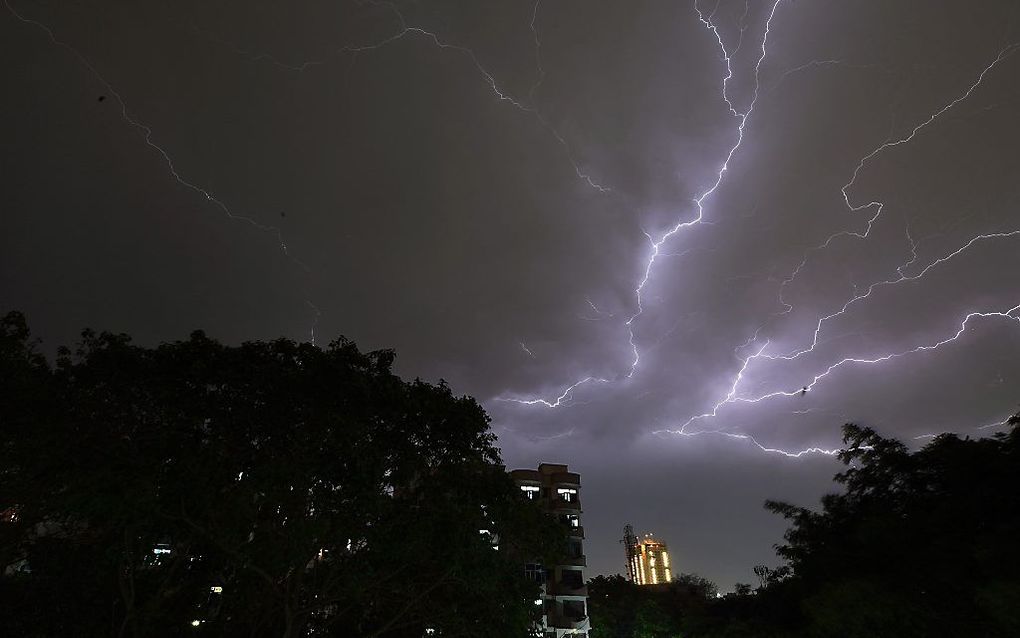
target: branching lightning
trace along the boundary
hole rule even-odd
[[[810,346],[804,349],[783,355],[762,355],[762,358],[791,360],[813,351],[819,343],[819,336],[825,323],[846,313],[850,307],[860,301],[868,299],[875,290],[883,287],[896,285],[902,283],[920,280],[932,270],[960,255],[979,242],[1020,236],[1020,229],[1013,231],[983,234],[970,239],[966,244],[946,255],[933,261],[915,275],[904,275],[903,270],[913,264],[917,257],[916,249],[917,245],[911,238],[912,250],[912,258],[896,269],[900,276],[897,278],[871,283],[863,294],[855,294],[838,310],[819,319],[814,330],[812,342]]]
[[[728,83],[733,75],[730,54],[726,48],[718,29],[712,21],[712,14],[706,16],[695,2],[694,7],[699,19],[715,38],[726,68],[726,75],[722,81],[722,98],[732,115],[738,119],[736,130],[736,140],[729,149],[716,173],[716,180],[693,200],[697,211],[693,219],[681,220],[657,239],[646,233],[652,251],[645,264],[644,275],[634,290],[634,301],[636,309],[625,322],[630,348],[633,354],[629,370],[624,377],[628,379],[633,377],[641,360],[641,353],[635,340],[633,325],[646,309],[642,304],[642,296],[652,276],[652,271],[665,243],[685,229],[702,224],[705,216],[704,202],[719,188],[733,155],[744,141],[744,128],[758,100],[760,69],[764,61],[772,19],[781,0],[774,0],[765,23],[765,33],[762,38],[761,51],[754,69],[755,82],[750,104],[744,112],[737,111],[728,95]],[[554,399],[537,398],[525,399],[501,397],[496,400],[529,405],[542,405],[546,407],[561,407],[577,388],[592,383],[612,383],[608,378],[586,377],[568,386]]]
[[[781,74],[779,78],[767,89],[766,93],[772,93],[791,76],[792,76],[810,69],[834,66],[850,69],[867,69],[876,68],[877,65],[848,63],[838,59],[815,59],[789,69]]]
[[[51,43],[68,51],[88,70],[96,81],[116,100],[123,120],[140,134],[145,144],[161,157],[168,173],[177,184],[201,196],[224,214],[229,219],[247,224],[261,231],[273,235],[281,252],[293,263],[306,273],[310,272],[308,266],[291,253],[279,227],[264,224],[251,217],[235,213],[225,202],[210,191],[183,177],[165,147],[154,141],[151,127],[132,116],[122,95],[99,71],[86,56],[69,43],[58,38],[53,30],[42,22],[22,15],[11,5],[9,0],[3,0],[6,8],[18,21],[37,28],[44,32]],[[310,340],[314,345],[315,337],[315,329],[321,316],[319,309],[311,302],[306,300],[306,303],[313,312],[314,317],[310,332]]]
[[[737,396],[737,389],[750,362],[763,353],[769,342],[761,347],[756,354],[745,359],[726,396],[708,412],[690,417],[676,429],[662,429],[652,434],[670,434],[682,436],[719,435],[737,439],[748,440],[765,452],[776,453],[795,458],[808,454],[817,454],[832,455],[839,451],[812,447],[797,451],[791,451],[775,448],[768,448],[748,434],[727,432],[720,430],[706,430],[688,431],[688,427],[699,421],[716,417],[720,409],[726,405],[737,403],[757,403],[778,397],[793,397],[810,391],[822,380],[835,370],[847,364],[875,364],[926,351],[932,351],[955,341],[967,331],[969,322],[975,318],[1001,318],[1020,324],[1020,317],[1015,315],[1020,309],[1020,304],[1004,311],[971,312],[967,314],[954,334],[931,344],[922,345],[903,351],[872,358],[845,358],[827,367],[823,372],[816,374],[809,384],[800,389],[790,391],[786,390],[770,392],[756,397],[747,397]],[[980,429],[1002,426],[1008,419],[983,426]]]
[[[527,354],[531,358],[536,358],[536,356],[527,346],[522,340],[519,344],[522,351]]]
[[[973,311],[966,314],[954,333],[937,341],[874,357],[846,357],[830,364],[812,377],[809,383],[801,388],[775,391],[755,396],[743,396],[738,390],[749,367],[757,361],[792,360],[814,351],[820,344],[820,336],[825,325],[834,319],[844,315],[855,305],[870,298],[876,290],[918,280],[982,242],[1011,238],[1020,234],[1020,230],[981,234],[973,237],[956,249],[930,262],[914,274],[909,274],[918,258],[918,245],[907,227],[906,233],[910,248],[910,258],[896,268],[896,277],[872,283],[862,290],[855,288],[853,294],[838,310],[822,317],[816,323],[810,346],[784,354],[768,354],[769,340],[759,346],[759,335],[766,325],[759,326],[747,340],[733,349],[741,365],[724,396],[706,412],[692,416],[673,429],[658,430],[655,434],[673,434],[683,436],[713,435],[749,441],[762,451],[797,458],[811,454],[835,455],[839,450],[813,447],[795,451],[766,446],[749,434],[714,429],[693,431],[689,427],[703,420],[714,419],[725,406],[740,403],[758,403],[781,397],[792,397],[809,392],[838,369],[850,365],[874,365],[915,354],[936,350],[959,339],[967,330],[973,320],[997,318],[1019,323],[1020,304],[1005,310]],[[731,115],[738,119],[737,140],[729,149],[713,183],[694,199],[696,210],[693,219],[680,221],[656,239],[648,235],[651,252],[634,293],[636,310],[626,322],[633,359],[625,378],[632,378],[640,365],[641,355],[635,340],[634,325],[644,312],[642,297],[658,258],[667,254],[662,251],[662,245],[686,229],[704,222],[704,203],[721,185],[731,160],[743,142],[746,123],[753,112],[759,93],[759,72],[766,55],[770,27],[779,1],[773,4],[766,20],[760,53],[754,68],[754,92],[746,110],[740,111],[728,95],[729,82],[733,77],[732,56],[712,18],[714,13],[706,16],[695,4],[698,19],[715,38],[725,64],[725,74],[722,79],[722,97]],[[843,230],[833,234],[816,247],[809,249],[792,273],[779,284],[779,301],[786,308],[775,317],[787,314],[794,308],[783,299],[783,294],[806,266],[812,254],[825,249],[840,237],[850,236],[866,240],[883,211],[884,203],[877,200],[854,204],[850,194],[864,168],[878,155],[889,149],[909,143],[946,113],[971,96],[997,66],[1020,49],[1020,42],[1004,47],[965,90],[912,128],[906,135],[885,141],[858,160],[849,180],[839,189],[845,205],[850,214],[871,210],[864,231]],[[576,388],[594,380],[590,376],[571,386],[554,400],[534,399],[516,401],[528,405],[540,405],[551,408],[562,406]],[[840,65],[856,68],[866,68],[874,65],[846,65],[838,60],[814,60],[784,72],[770,90],[791,75],[814,67]],[[739,355],[749,347],[756,347],[754,353],[743,358]],[[981,427],[985,428],[1003,425],[1003,421]]]
[[[755,404],[806,394],[843,367],[874,365],[926,352],[933,352],[960,339],[979,320],[1002,320],[1020,325],[1020,303],[1004,310],[967,311],[954,331],[934,341],[873,357],[845,357],[817,368],[803,387],[747,395],[740,389],[751,368],[760,362],[793,361],[818,350],[826,327],[881,290],[919,281],[981,244],[1020,237],[1020,229],[980,234],[923,266],[917,263],[920,240],[915,240],[907,226],[910,258],[894,268],[896,274],[854,290],[845,304],[816,320],[809,345],[778,353],[769,352],[773,342],[760,337],[769,324],[762,325],[732,352],[740,364],[725,393],[710,409],[652,434],[690,437],[711,435],[747,442],[763,452],[793,458],[815,455],[834,456],[839,450],[819,447],[791,450],[768,446],[748,433],[714,429],[690,429],[704,421],[716,419],[728,405]],[[666,253],[666,245],[696,226],[706,224],[706,203],[722,186],[734,157],[743,145],[747,126],[761,95],[774,90],[790,76],[811,69],[837,65],[855,69],[877,66],[848,64],[838,59],[816,59],[784,71],[770,87],[762,89],[759,75],[766,60],[772,21],[782,0],[772,0],[764,22],[759,53],[753,67],[753,89],[748,101],[730,98],[730,84],[734,77],[733,60],[743,43],[751,0],[745,0],[744,14],[739,21],[739,40],[730,51],[714,19],[719,4],[707,16],[694,1],[697,20],[714,38],[722,59],[721,97],[735,123],[734,140],[725,152],[711,183],[691,200],[694,207],[655,238],[646,232],[650,248],[633,291],[634,304],[625,324],[632,357],[627,371],[613,378],[586,375],[551,398],[496,398],[504,402],[554,409],[574,404],[575,391],[585,386],[617,383],[635,377],[643,360],[635,329],[645,312],[646,290],[660,258],[685,255],[699,248]],[[370,5],[384,9],[396,20],[396,32],[370,44],[346,45],[335,52],[350,55],[352,60],[407,38],[421,39],[437,49],[464,56],[496,99],[537,120],[559,144],[579,180],[602,194],[612,191],[583,170],[570,144],[539,108],[540,90],[546,78],[539,27],[542,0],[533,0],[529,25],[534,46],[535,80],[521,99],[503,87],[471,48],[446,41],[436,32],[408,23],[398,6],[389,0],[367,0]],[[902,136],[891,136],[859,159],[840,191],[845,209],[852,217],[864,212],[863,230],[842,229],[806,251],[788,276],[778,282],[778,301],[783,309],[770,317],[774,320],[795,310],[784,296],[816,255],[843,237],[867,240],[886,207],[884,202],[858,200],[852,196],[860,175],[884,152],[911,143],[947,113],[972,96],[998,66],[1020,50],[1020,42],[1005,46],[966,89],[921,120]],[[131,113],[124,98],[82,53],[58,37],[49,26],[19,13],[8,0],[2,2],[18,21],[42,30],[52,43],[70,52],[117,102],[121,118],[161,157],[169,175],[177,184],[204,198],[231,220],[243,222],[274,237],[282,253],[306,273],[310,269],[290,253],[280,228],[234,212],[219,196],[182,176],[165,146],[155,142],[152,128]],[[231,46],[239,53],[289,71],[300,72],[326,61],[314,60],[290,65],[271,55],[244,50]],[[583,315],[579,318],[594,322],[615,317],[585,299],[594,316]],[[321,311],[311,301],[306,302],[314,317],[309,336],[314,346]],[[574,429],[549,437],[534,437],[535,442],[574,435]],[[536,356],[523,341],[517,342],[523,352],[533,360]],[[984,429],[1003,426],[1008,419],[978,427]],[[921,434],[918,440],[937,435]],[[793,413],[809,414],[811,408]]]
[[[936,343],[874,358],[844,358],[829,366],[822,372],[814,376],[809,384],[800,389],[774,392],[751,398],[736,396],[736,390],[749,364],[756,359],[777,360],[791,360],[814,351],[819,344],[820,334],[825,323],[846,313],[852,305],[868,298],[878,288],[921,279],[932,270],[958,256],[979,242],[1020,235],[1020,230],[983,234],[972,238],[961,247],[931,262],[915,275],[903,274],[917,260],[917,244],[907,231],[911,248],[911,258],[896,269],[899,277],[874,283],[868,286],[864,293],[856,293],[838,310],[817,320],[810,347],[783,355],[765,355],[767,345],[745,360],[727,395],[708,412],[691,417],[675,432],[689,435],[686,428],[697,421],[715,417],[723,406],[734,403],[756,403],[778,397],[791,397],[811,390],[819,382],[835,370],[847,364],[874,364],[916,353],[936,349],[959,338],[966,330],[969,321],[976,317],[999,317],[1019,321],[1014,314],[1020,307],[1016,306],[1004,312],[972,312],[967,314],[956,333]],[[851,203],[849,193],[866,164],[884,150],[908,143],[943,114],[970,96],[981,84],[989,72],[1020,48],[1020,44],[1012,44],[1002,49],[993,61],[983,69],[976,80],[962,93],[917,125],[906,135],[894,140],[884,142],[860,159],[850,179],[841,189],[844,202],[851,213],[874,207],[875,212],[869,220],[865,232],[841,231],[830,236],[825,242],[809,251],[791,275],[782,282],[780,288],[780,303],[785,306],[784,314],[792,310],[792,306],[783,300],[782,293],[807,263],[810,253],[826,248],[838,237],[849,235],[865,239],[884,207],[884,202],[874,201],[855,205]],[[760,326],[752,338],[737,348],[738,350],[756,341]],[[787,74],[804,68],[810,64],[787,72]]]
[[[115,99],[120,109],[123,120],[140,133],[146,145],[159,154],[172,178],[180,185],[198,194],[218,208],[230,219],[243,222],[265,232],[272,233],[276,238],[281,251],[308,273],[308,267],[291,255],[283,238],[281,228],[263,224],[250,217],[236,214],[221,200],[209,191],[187,180],[181,176],[168,152],[153,140],[153,132],[151,128],[131,115],[123,97],[104,77],[88,59],[70,44],[57,38],[53,30],[41,22],[24,16],[12,7],[9,0],[4,0],[5,6],[14,17],[23,23],[31,25],[43,31],[52,43],[69,51]]]
[[[537,112],[537,108],[535,93],[539,89],[545,78],[545,71],[542,65],[541,50],[541,43],[537,26],[538,16],[541,4],[541,0],[536,0],[533,8],[530,26],[533,38],[535,50],[535,62],[538,74],[535,83],[529,88],[529,101],[532,106]]]
[[[391,2],[369,2],[374,5],[387,7],[398,20],[399,30],[396,34],[370,45],[344,47],[342,51],[356,54],[377,49],[410,35],[421,35],[440,49],[456,51],[466,56],[485,80],[493,93],[499,100],[507,102],[519,110],[533,115],[561,146],[577,177],[590,187],[601,193],[609,193],[612,189],[598,182],[581,168],[570,145],[566,139],[539,110],[535,102],[535,94],[545,77],[540,55],[541,45],[537,23],[541,0],[537,0],[533,8],[530,26],[535,46],[535,55],[538,72],[538,80],[529,89],[529,103],[525,104],[500,88],[492,74],[485,69],[472,49],[446,42],[436,33],[417,26],[410,26],[399,9]]]
[[[714,34],[724,59],[727,72],[722,83],[722,96],[732,115],[738,118],[737,139],[726,155],[711,186],[694,199],[697,212],[693,219],[679,222],[654,241],[650,236],[651,254],[646,263],[643,276],[636,288],[634,294],[637,311],[627,320],[628,335],[633,354],[633,358],[627,378],[633,377],[640,362],[640,353],[635,340],[634,323],[644,311],[642,304],[642,294],[651,276],[653,268],[664,244],[685,229],[701,223],[704,218],[704,202],[715,193],[721,184],[728,169],[729,163],[743,142],[746,124],[754,110],[759,94],[760,83],[759,79],[761,66],[766,57],[768,40],[772,21],[781,0],[775,0],[765,21],[764,33],[761,44],[761,51],[754,68],[754,88],[748,108],[742,113],[737,111],[728,95],[727,84],[732,75],[731,56],[728,52],[716,27],[711,20],[711,16],[705,17],[695,3],[695,8],[699,21]]]
[[[634,323],[643,313],[642,299],[644,290],[650,279],[657,260],[661,255],[663,245],[687,228],[703,223],[704,217],[704,202],[713,195],[722,183],[730,162],[744,140],[745,126],[753,111],[758,99],[760,70],[766,56],[771,23],[781,0],[774,0],[766,19],[760,54],[754,67],[754,88],[750,102],[746,110],[741,112],[736,109],[728,94],[728,83],[733,74],[731,56],[724,43],[717,27],[712,21],[712,16],[705,16],[695,3],[694,8],[699,20],[714,36],[719,47],[726,69],[726,74],[722,82],[722,97],[734,117],[739,120],[736,129],[737,139],[727,152],[712,184],[692,200],[697,211],[692,219],[679,221],[656,239],[646,233],[650,246],[650,255],[646,261],[643,274],[634,291],[636,310],[625,323],[633,358],[625,378],[632,378],[636,373],[641,357],[636,341]],[[592,382],[609,383],[608,379],[592,377],[587,377],[571,385],[553,400],[540,398],[532,399],[502,398],[498,399],[528,405],[540,405],[551,408],[560,407],[575,389]]]
[[[535,48],[537,79],[528,92],[528,103],[523,102],[501,87],[493,74],[482,64],[477,55],[471,48],[447,42],[437,33],[418,26],[410,25],[401,11],[394,3],[386,0],[368,0],[367,4],[386,9],[397,21],[397,31],[391,35],[370,44],[346,45],[336,51],[340,54],[356,55],[375,51],[411,36],[420,36],[438,49],[456,52],[467,58],[498,100],[509,104],[521,112],[532,115],[553,137],[560,146],[578,178],[587,185],[601,193],[609,193],[613,189],[600,183],[582,169],[570,144],[554,125],[540,111],[537,104],[536,94],[546,75],[541,60],[541,44],[537,23],[542,0],[537,0],[533,6],[530,27]],[[230,45],[232,49],[254,61],[265,61],[277,67],[288,71],[301,72],[312,66],[324,64],[324,60],[309,60],[296,65],[284,63],[272,55],[265,53],[256,53]]]
[[[810,258],[811,254],[828,248],[839,237],[854,237],[858,239],[866,239],[883,211],[885,203],[875,200],[854,205],[851,201],[849,192],[854,186],[860,173],[871,160],[887,149],[907,144],[944,114],[971,96],[993,69],[1020,49],[1020,43],[1014,43],[1001,49],[995,59],[982,70],[975,81],[962,93],[933,113],[926,119],[912,128],[908,134],[897,139],[885,141],[860,159],[853,171],[850,180],[841,187],[841,196],[848,211],[852,214],[871,209],[873,213],[867,222],[864,232],[848,230],[840,231],[829,236],[820,244],[808,250],[800,263],[789,276],[782,282],[780,296],[787,286],[793,283]]]
[[[800,450],[789,450],[781,448],[766,446],[750,434],[717,430],[701,430],[690,432],[682,428],[678,430],[666,429],[651,433],[660,436],[669,435],[687,437],[694,437],[708,435],[725,437],[731,439],[749,442],[765,453],[780,455],[785,457],[798,459],[810,455],[817,455],[834,456],[841,452],[840,448],[807,447]]]
[[[600,384],[612,383],[610,379],[591,376],[582,379],[570,385],[559,395],[552,400],[541,398],[524,399],[520,398],[504,397],[497,397],[495,401],[514,403],[531,406],[540,405],[549,408],[555,408],[569,404],[571,397],[576,389],[591,383]]]

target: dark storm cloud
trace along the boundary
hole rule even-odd
[[[128,331],[145,343],[178,338],[197,326],[224,340],[347,335],[366,348],[395,347],[401,373],[448,381],[486,403],[509,465],[567,461],[584,475],[591,572],[619,572],[618,528],[628,520],[671,541],[681,567],[719,578],[724,588],[770,556],[784,525],[759,509],[766,496],[809,503],[826,489],[837,464],[817,450],[792,459],[782,453],[837,447],[839,424],[852,419],[906,439],[944,430],[984,434],[1016,405],[1020,374],[1020,331],[1013,308],[1020,303],[1018,147],[1020,98],[1020,15],[1014,3],[780,1],[771,22],[754,108],[719,186],[703,202],[703,219],[663,241],[637,307],[636,292],[656,241],[679,223],[697,220],[696,199],[711,189],[739,131],[721,89],[727,70],[716,36],[689,2],[304,3],[11,3],[2,16],[5,81],[4,225],[0,293],[4,306],[23,309],[49,345],[70,341],[82,326]],[[703,7],[732,58],[727,97],[740,114],[751,106],[771,2],[726,1]],[[93,65],[100,78],[37,25],[20,21],[14,13],[43,24]],[[558,398],[575,382],[589,377],[554,408],[506,401]],[[256,225],[232,219],[196,189],[202,189]],[[849,211],[842,190],[854,206],[881,201],[884,207]],[[131,121],[152,127],[151,147]],[[632,373],[631,331],[641,360]]]

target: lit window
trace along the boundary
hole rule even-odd
[[[539,486],[523,485],[519,487],[529,500],[533,500],[537,497],[540,490]]]
[[[223,587],[221,586],[213,586],[209,589],[212,593],[221,594],[223,591]]]
[[[557,488],[557,494],[560,499],[566,502],[575,502],[577,499],[577,490],[573,488]]]
[[[191,625],[194,627],[199,627],[202,621],[196,619],[196,620],[191,621]]]

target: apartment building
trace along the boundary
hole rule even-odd
[[[524,469],[512,470],[511,476],[527,498],[539,501],[544,510],[563,524],[569,532],[566,563],[553,566],[530,564],[526,566],[526,574],[542,585],[542,598],[535,603],[543,605],[544,616],[540,631],[543,638],[587,638],[590,627],[587,611],[587,590],[584,572],[586,563],[583,547],[584,529],[581,523],[580,480],[579,474],[570,472],[565,464],[541,463],[536,470]]]

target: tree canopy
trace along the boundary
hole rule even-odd
[[[836,632],[844,636],[1020,636],[1020,469],[1020,434],[1014,418],[1011,432],[976,440],[945,433],[913,453],[901,442],[882,437],[869,428],[848,424],[844,429],[845,448],[839,457],[849,468],[835,476],[845,492],[823,497],[821,512],[772,501],[766,506],[791,521],[785,544],[777,549],[780,556],[788,560],[794,576],[788,586],[799,594],[804,622],[817,633]]]
[[[487,415],[471,397],[456,397],[445,383],[405,382],[392,373],[392,351],[362,352],[343,338],[322,349],[284,339],[227,346],[195,331],[188,340],[148,348],[134,345],[127,336],[86,332],[74,352],[63,348],[52,365],[38,352],[21,314],[10,313],[0,321],[0,564],[0,595],[5,613],[5,633],[28,636],[85,635],[152,636],[188,634],[226,636],[421,636],[427,627],[440,635],[522,636],[532,621],[537,585],[523,578],[523,563],[552,558],[563,542],[556,524],[520,496],[500,463]]]

